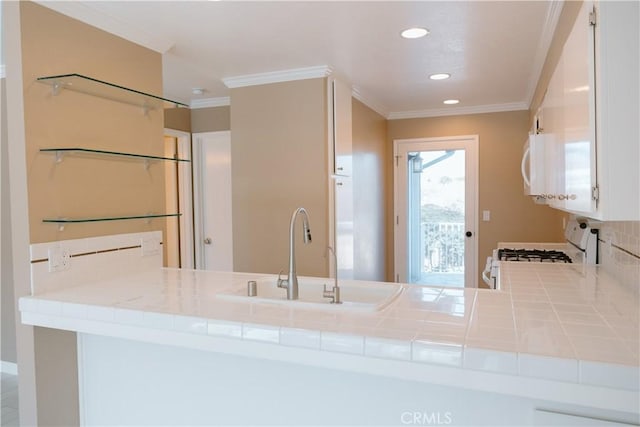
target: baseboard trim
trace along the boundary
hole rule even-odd
[[[0,371],[3,373],[11,374],[13,375],[17,375],[18,373],[17,364],[12,362],[1,361],[0,364]]]

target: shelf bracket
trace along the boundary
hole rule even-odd
[[[58,82],[57,82],[52,85],[52,92],[54,96],[60,95],[59,94],[64,85]]]
[[[55,154],[55,163],[57,164],[62,162],[64,157],[64,153],[61,151],[56,151]]]
[[[148,116],[150,111],[153,110],[153,107],[151,106],[145,101],[143,105],[142,106],[144,115],[147,116]]]

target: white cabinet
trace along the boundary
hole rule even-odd
[[[348,176],[352,175],[352,88],[344,82],[333,78],[329,78],[328,83],[329,95],[328,93],[329,107],[329,144],[330,157],[332,164],[329,169],[333,175]]]
[[[354,279],[354,222],[353,205],[354,207],[352,178],[336,176],[335,179],[335,240],[334,247],[336,251],[338,277],[341,279]]]
[[[354,247],[353,242],[354,208],[352,177],[353,172],[352,161],[352,91],[350,86],[343,81],[330,77],[327,82],[328,94],[328,108],[329,126],[328,137],[329,179],[330,220],[329,245],[335,249],[337,261],[337,270],[339,279],[350,279],[354,277]],[[333,265],[329,272],[332,278],[335,272]]]
[[[596,206],[591,189],[596,186],[594,141],[593,126],[595,115],[592,102],[593,96],[593,28],[589,20],[590,7],[585,3],[582,7],[573,29],[566,40],[563,51],[549,84],[542,110],[542,127],[547,150],[546,163],[547,178],[546,189],[548,203],[553,207],[570,211],[593,212]]]
[[[613,2],[601,1],[597,6],[596,45],[595,72],[597,77],[596,84],[596,138],[599,203],[597,217],[604,220],[640,220],[640,78],[640,2]]]
[[[541,110],[544,118],[543,127],[546,149],[546,195],[550,206],[583,216],[604,220],[640,220],[640,176],[638,164],[640,157],[640,135],[638,123],[640,115],[638,95],[640,91],[639,80],[639,2],[592,2],[586,1],[564,46],[560,60],[549,84]]]

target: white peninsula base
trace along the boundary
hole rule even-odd
[[[90,425],[343,425],[363,426],[386,425],[545,425],[574,419],[580,425],[602,425],[603,419],[633,422],[629,414],[620,413],[488,392],[484,392],[342,370],[338,365],[335,369],[129,340],[88,334],[78,334],[80,378],[81,425]],[[269,344],[259,344],[269,353]]]

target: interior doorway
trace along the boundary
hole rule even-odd
[[[196,268],[201,269],[221,271],[233,271],[233,239],[232,216],[231,149],[231,131],[193,133],[194,200],[195,229]]]
[[[478,136],[461,136],[457,137],[394,140],[395,170],[395,281],[415,284],[460,287],[477,287],[477,162]]]

